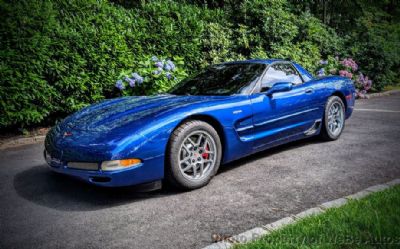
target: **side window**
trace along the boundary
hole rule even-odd
[[[285,63],[286,64],[281,63],[283,64],[275,64],[273,65],[269,68],[261,82],[261,89],[265,89],[270,88],[276,83],[281,82],[289,82],[294,84],[295,85],[303,83],[303,82],[300,76],[296,70],[294,69],[292,65]]]

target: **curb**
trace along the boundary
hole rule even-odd
[[[331,208],[335,208],[340,207],[344,205],[350,200],[358,200],[363,198],[367,196],[372,193],[379,192],[400,184],[400,179],[395,179],[391,181],[383,184],[375,185],[367,188],[354,194],[323,203],[316,207],[311,208],[294,215],[286,217],[269,224],[251,229],[237,235],[235,235],[223,241],[218,242],[205,247],[202,249],[226,249],[230,248],[236,244],[248,243],[281,228],[294,223],[304,218],[320,214]]]
[[[400,90],[390,90],[388,91],[377,93],[366,94],[367,98],[372,98],[385,96],[389,96],[391,95],[400,93]]]
[[[7,141],[2,144],[0,144],[0,150],[16,147],[24,145],[32,144],[42,142],[45,140],[46,135],[41,135],[39,136],[25,137],[14,139],[10,140],[12,141]]]

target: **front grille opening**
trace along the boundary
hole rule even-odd
[[[95,177],[90,177],[90,180],[93,182],[97,182],[101,183],[110,182],[111,180],[111,178],[109,177],[101,177],[93,176]]]

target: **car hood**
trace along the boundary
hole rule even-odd
[[[227,96],[186,96],[164,95],[159,95],[155,96],[132,96],[102,101],[102,102],[87,107],[68,117],[62,122],[61,126],[65,129],[85,131],[105,132],[123,127],[129,124],[138,127],[144,125],[165,113],[173,111],[179,108],[197,103],[203,103],[206,101],[210,101],[229,97]]]

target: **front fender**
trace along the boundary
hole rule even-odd
[[[139,134],[145,138],[143,143],[140,143],[138,148],[129,152],[125,151],[118,151],[119,155],[129,156],[134,154],[146,159],[153,158],[163,158],[166,152],[168,142],[173,131],[183,122],[193,117],[197,119],[202,116],[207,123],[207,117],[214,120],[219,123],[219,127],[215,127],[216,130],[221,127],[223,133],[221,137],[224,149],[223,153],[222,164],[231,161],[251,153],[252,149],[251,142],[245,142],[241,141],[239,136],[244,132],[249,132],[241,128],[249,125],[252,120],[252,111],[250,102],[247,96],[240,96],[228,102],[214,103],[204,103],[193,106],[189,108],[185,107],[180,110],[175,110],[158,117],[147,125],[139,130]],[[121,146],[128,148],[133,146]]]

